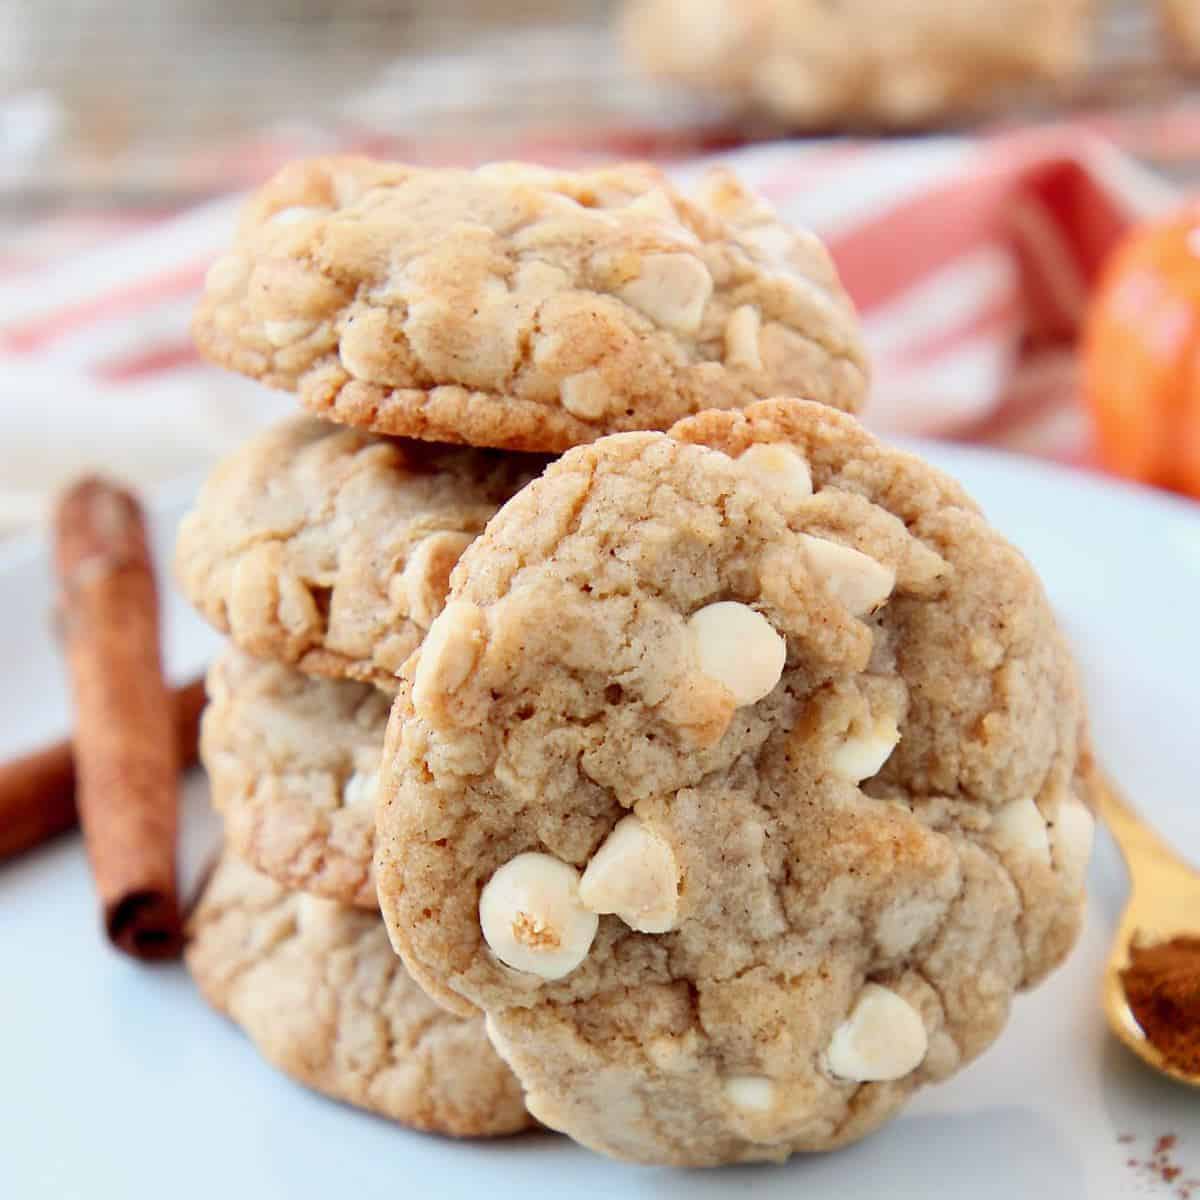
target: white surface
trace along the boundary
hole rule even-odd
[[[590,1155],[549,1134],[490,1144],[455,1144],[410,1133],[309,1094],[269,1070],[234,1029],[205,1008],[180,967],[143,968],[111,954],[100,939],[80,844],[72,837],[0,869],[0,1196],[3,1200],[168,1198],[445,1197],[683,1196],[826,1196],[845,1198],[1109,1198],[1174,1194],[1124,1165],[1160,1133],[1178,1134],[1177,1162],[1200,1177],[1200,1096],[1152,1077],[1105,1033],[1097,1002],[1099,969],[1124,896],[1124,876],[1105,836],[1091,871],[1092,905],[1086,932],[1069,964],[1018,1006],[1000,1043],[954,1081],[927,1093],[880,1135],[839,1154],[799,1159],[784,1167],[687,1172],[624,1167]],[[1200,509],[1145,492],[979,451],[926,448],[926,452],[965,480],[999,526],[1028,553],[1042,573],[1083,662],[1101,760],[1165,833],[1196,858],[1200,848],[1196,713],[1200,704]],[[0,756],[59,733],[66,725],[61,673],[49,632],[49,585],[44,555],[27,547],[0,556],[0,655],[7,685],[0,691]],[[171,668],[182,677],[207,659],[215,641],[173,596],[167,612]],[[205,844],[202,783],[192,782],[188,852],[194,858]],[[170,503],[158,530],[164,548],[179,504]]]

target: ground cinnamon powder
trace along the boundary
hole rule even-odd
[[[1180,1141],[1174,1133],[1165,1133],[1155,1137],[1141,1157],[1128,1157],[1125,1164],[1130,1168],[1158,1194],[1166,1194],[1163,1189],[1153,1187],[1158,1184],[1165,1184],[1174,1200],[1194,1200],[1200,1196],[1200,1179],[1190,1176],[1185,1177],[1184,1170],[1175,1157]],[[1139,1140],[1135,1134],[1123,1133],[1116,1138],[1119,1144],[1132,1147]]]
[[[1131,962],[1121,973],[1122,984],[1131,1009],[1147,1038],[1175,1069],[1200,1075],[1200,936],[1187,935],[1149,946],[1131,946]]]

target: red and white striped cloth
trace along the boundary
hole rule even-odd
[[[1174,204],[1175,194],[1098,136],[1076,125],[990,137],[948,137],[868,143],[846,141],[773,143],[682,161],[671,169],[682,181],[720,160],[766,194],[788,221],[813,228],[826,240],[862,313],[874,364],[874,388],[866,420],[878,430],[986,441],[1066,460],[1086,460],[1088,438],[1075,393],[1072,349],[1086,295],[1107,250],[1130,222]],[[0,533],[34,523],[56,487],[74,471],[99,466],[149,488],[205,467],[249,432],[292,408],[291,400],[201,363],[190,344],[186,327],[207,266],[230,239],[240,194],[181,213],[59,219],[0,246],[0,358],[5,386],[0,414]],[[568,146],[542,144],[505,146],[511,156],[572,163],[581,157]],[[374,150],[402,157],[404,148],[375,143]],[[615,140],[607,157],[623,156],[631,147]]]

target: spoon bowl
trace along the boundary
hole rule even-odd
[[[1153,1069],[1183,1084],[1200,1088],[1200,1074],[1184,1072],[1169,1062],[1143,1031],[1128,1002],[1120,973],[1130,965],[1130,948],[1158,944],[1179,936],[1196,936],[1200,922],[1200,872],[1188,865],[1137,815],[1108,780],[1101,780],[1095,790],[1100,813],[1119,847],[1130,876],[1131,891],[1110,951],[1103,979],[1103,1005],[1108,1024],[1119,1039]],[[1194,921],[1190,929],[1183,924],[1189,913]]]

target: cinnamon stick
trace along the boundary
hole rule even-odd
[[[78,818],[75,795],[76,781],[73,744],[66,739],[0,765],[0,862],[40,845],[76,825]],[[183,770],[197,762],[200,718],[205,702],[204,681],[199,679],[173,690],[171,699],[178,760]]]
[[[55,519],[61,626],[76,714],[75,762],[79,813],[107,935],[118,949],[141,959],[171,958],[182,949],[182,928],[176,886],[177,793],[179,764],[173,731],[169,692],[162,672],[155,577],[140,503],[130,492],[99,478],[86,478],[71,488],[60,500]]]

